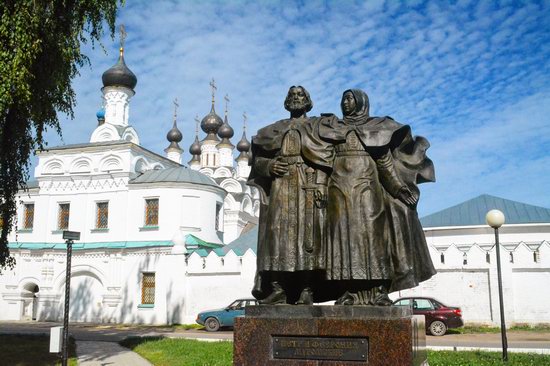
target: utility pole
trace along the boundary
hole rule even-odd
[[[69,335],[68,331],[69,319],[70,291],[71,264],[72,250],[72,245],[74,242],[74,240],[80,240],[80,232],[68,231],[63,231],[63,237],[66,241],[67,247],[66,272],[65,300],[64,309],[63,332],[62,357],[62,366],[68,366],[68,339]]]

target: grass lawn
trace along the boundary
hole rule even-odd
[[[167,366],[171,365],[184,366],[227,366],[232,365],[233,351],[233,343],[226,341],[207,342],[188,339],[148,338],[131,337],[119,343],[123,346],[131,349],[147,359],[156,366]]]
[[[150,361],[156,366],[211,366],[232,366],[233,342],[206,342],[187,339],[152,338],[128,338],[120,344],[131,349]],[[428,359],[430,366],[480,366],[503,365],[500,352],[478,352],[428,351]],[[509,361],[505,366],[550,366],[550,355],[545,355],[509,353]]]
[[[481,325],[466,325],[466,326],[459,328],[448,329],[448,334],[469,334],[492,333],[500,333],[500,327],[487,326]],[[507,328],[507,331],[518,331],[541,332],[550,332],[550,324],[539,324],[535,326],[518,324],[511,327]]]
[[[456,352],[450,351],[429,351],[428,356],[429,366],[490,366],[495,365],[518,366],[539,366],[550,365],[550,356],[546,355],[515,353],[508,353],[508,363],[502,362],[502,353],[498,352],[470,351],[467,352],[463,351]]]
[[[0,364],[14,366],[46,366],[61,365],[61,359],[57,354],[49,353],[49,336],[41,335],[0,335]],[[69,345],[69,355],[70,359],[69,365],[73,366],[77,366],[74,340],[71,338]]]

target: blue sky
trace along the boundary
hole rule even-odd
[[[436,167],[437,183],[421,185],[420,216],[432,213],[484,193],[550,208],[550,2],[486,1],[418,1],[400,2],[392,1],[229,1],[225,2],[181,1],[130,1],[120,10],[118,23],[124,23],[128,34],[125,55],[127,64],[138,77],[137,92],[130,105],[130,122],[137,130],[144,147],[161,154],[167,145],[166,132],[171,128],[174,97],[179,99],[178,125],[185,136],[181,146],[187,150],[194,138],[195,114],[202,118],[210,109],[210,79],[215,78],[218,87],[216,109],[223,116],[223,95],[229,94],[229,121],[236,131],[235,144],[241,134],[243,111],[249,115],[248,136],[261,127],[286,116],[283,101],[289,86],[299,84],[308,88],[314,102],[313,115],[328,112],[341,114],[339,104],[342,92],[349,88],[361,88],[370,95],[372,115],[390,115],[399,122],[410,124],[414,133],[428,138],[432,146],[428,151]],[[107,54],[100,48],[83,47],[93,66],[81,68],[81,75],[74,82],[78,103],[73,121],[62,116],[63,142],[53,133],[47,133],[49,146],[87,142],[97,123],[95,114],[101,103],[101,74],[116,62],[118,42],[106,37],[103,42]],[[191,158],[186,151],[185,162]]]

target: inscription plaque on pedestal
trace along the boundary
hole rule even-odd
[[[274,336],[272,339],[273,359],[300,359],[319,360],[342,361],[368,361],[368,338],[342,337],[308,337],[286,336]]]
[[[425,331],[424,316],[413,316],[409,307],[331,306],[276,306],[262,305],[246,307],[245,317],[235,317],[234,344],[234,366],[364,366],[426,366]]]

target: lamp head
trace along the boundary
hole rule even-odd
[[[505,217],[503,213],[499,210],[495,209],[489,211],[486,215],[486,223],[494,229],[498,229],[499,228],[505,223]]]

